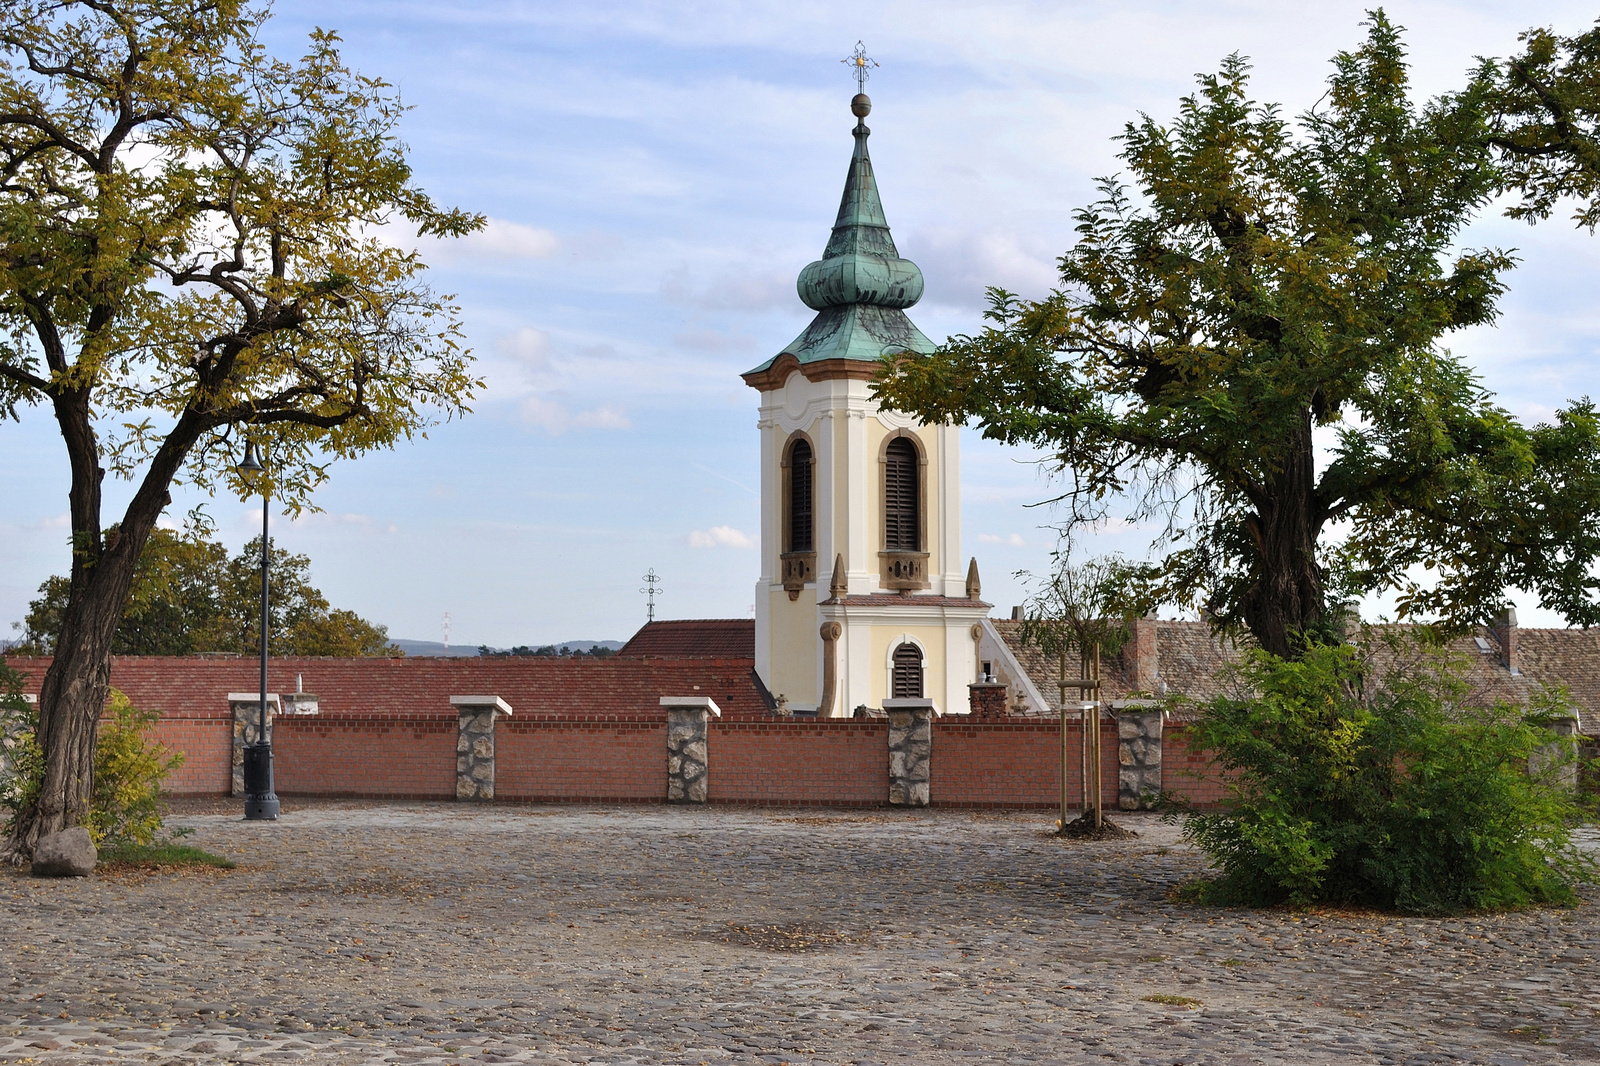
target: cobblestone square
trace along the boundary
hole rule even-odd
[[[1170,902],[1170,888],[1203,872],[1203,860],[1153,815],[1118,816],[1138,840],[1074,845],[1051,838],[1049,812],[633,807],[494,807],[289,800],[279,824],[241,823],[231,801],[192,802],[169,822],[195,828],[194,842],[238,860],[235,872],[113,873],[67,883],[0,874],[5,940],[0,1062],[703,1063],[1182,1063],[1547,1063],[1600,1061],[1600,892],[1577,908],[1454,920],[1204,909]]]

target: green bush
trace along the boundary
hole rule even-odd
[[[1575,848],[1569,827],[1583,815],[1573,796],[1553,783],[1562,759],[1547,759],[1540,774],[1529,774],[1529,755],[1560,740],[1517,707],[1471,708],[1463,667],[1442,655],[1391,644],[1381,648],[1314,646],[1297,662],[1251,652],[1237,671],[1239,694],[1203,704],[1193,730],[1194,740],[1230,778],[1234,804],[1223,812],[1186,811],[1185,834],[1212,857],[1222,876],[1191,888],[1193,899],[1231,905],[1338,904],[1429,915],[1575,901],[1574,884],[1596,873],[1595,861]],[[1560,696],[1547,693],[1539,713],[1548,715]]]
[[[89,816],[83,823],[99,847],[153,843],[161,828],[160,784],[183,763],[183,756],[149,740],[146,734],[159,718],[159,713],[136,708],[122,692],[112,689],[106,716],[99,723],[96,745],[95,777]],[[0,662],[0,736],[4,745],[4,765],[0,765],[0,805],[11,811],[7,831],[17,812],[36,797],[44,778],[44,758],[36,737],[38,718],[36,707],[21,699],[20,675]]]
[[[85,823],[97,845],[129,843],[151,845],[161,827],[160,784],[183,763],[184,755],[147,740],[146,733],[159,719],[159,712],[135,708],[124,694],[113,688],[107,710],[108,716],[101,719],[96,743],[95,776],[90,816]]]

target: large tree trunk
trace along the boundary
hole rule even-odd
[[[1301,635],[1321,630],[1326,608],[1322,574],[1316,558],[1316,545],[1326,514],[1317,492],[1310,412],[1286,447],[1285,461],[1257,502],[1257,512],[1245,520],[1246,532],[1259,554],[1255,581],[1245,593],[1241,618],[1264,650],[1284,658],[1297,658],[1303,646]]]
[[[69,597],[54,648],[54,657],[40,688],[38,736],[46,761],[43,786],[34,804],[18,812],[11,834],[0,851],[0,858],[20,866],[30,861],[35,843],[41,837],[81,823],[88,812],[92,795],[96,732],[109,692],[112,641],[131,588],[135,564],[168,497],[169,472],[155,484],[147,477],[111,543],[101,534],[101,470],[87,391],[68,389],[54,398],[55,413],[67,447],[72,474],[69,499],[73,533],[73,548]]]

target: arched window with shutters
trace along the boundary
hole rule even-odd
[[[892,699],[923,699],[923,659],[921,651],[915,644],[903,643],[894,649],[892,660],[892,672],[890,689]]]
[[[790,448],[788,465],[787,540],[785,550],[789,552],[814,552],[813,530],[814,460],[810,443],[802,437],[794,440]]]
[[[920,458],[915,444],[909,438],[901,436],[890,441],[886,449],[884,467],[884,550],[891,552],[917,552],[922,551],[920,521]]]

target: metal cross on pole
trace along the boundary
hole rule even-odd
[[[654,622],[655,596],[662,594],[662,590],[656,587],[660,584],[661,580],[652,567],[642,579],[646,582],[646,586],[638,591],[647,596],[647,621]]]

